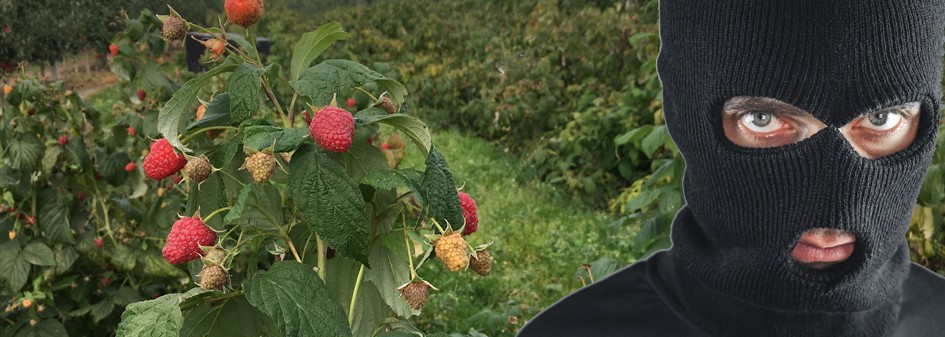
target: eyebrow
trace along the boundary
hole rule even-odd
[[[723,111],[732,114],[736,112],[757,109],[775,109],[782,113],[793,115],[813,115],[806,111],[790,104],[773,98],[753,96],[737,96],[730,99],[724,104]],[[918,114],[921,107],[921,102],[915,101],[902,104],[870,110],[862,115],[874,112],[893,110],[900,110],[912,114]],[[730,113],[729,110],[735,110]]]

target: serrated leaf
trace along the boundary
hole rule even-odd
[[[233,122],[230,116],[230,104],[229,93],[224,92],[214,96],[212,100],[207,104],[204,116],[200,120],[196,120],[186,127],[187,130],[191,130],[201,128],[217,126],[226,126],[232,124]]]
[[[365,213],[365,203],[356,183],[346,176],[344,167],[328,155],[311,144],[304,144],[293,154],[289,171],[289,191],[306,224],[316,232],[331,246],[343,254],[361,262],[367,264],[368,244],[370,224]]]
[[[121,321],[118,326],[117,333],[118,337],[126,336],[177,337],[183,323],[183,319],[179,304],[181,297],[181,293],[172,293],[160,297],[156,299],[129,304],[121,316]]]
[[[70,270],[73,263],[77,260],[79,256],[75,249],[71,246],[63,245],[57,245],[57,246],[54,252],[55,254],[56,265],[53,271],[57,274],[62,274]]]
[[[190,80],[183,85],[164,106],[160,111],[158,115],[158,130],[169,143],[180,151],[189,153],[191,150],[181,143],[178,137],[181,131],[182,125],[185,120],[184,116],[193,112],[197,105],[197,95],[203,86],[209,82],[213,77],[222,73],[233,71],[236,67],[239,61],[231,57],[218,66]]]
[[[262,150],[275,144],[274,152],[289,152],[293,151],[309,137],[309,131],[305,128],[295,128],[285,129],[262,125],[249,126],[244,128],[244,146],[258,150]]]
[[[143,267],[143,272],[149,276],[159,278],[173,278],[185,276],[184,272],[168,262],[168,261],[161,256],[154,254],[144,254],[139,256],[139,262]]]
[[[40,242],[32,242],[23,249],[21,253],[21,257],[33,265],[44,266],[52,266],[56,264],[55,256],[52,250],[46,245]]]
[[[62,148],[58,147],[48,147],[46,149],[41,162],[42,164],[42,170],[44,174],[49,174],[56,165],[59,155],[62,154]]]
[[[5,157],[10,159],[11,167],[17,170],[26,170],[31,171],[36,169],[44,153],[44,144],[32,134],[18,134],[15,138],[10,141]]]
[[[433,146],[426,161],[426,167],[421,188],[424,204],[424,212],[435,219],[445,229],[448,223],[455,231],[464,225],[463,209],[460,203],[453,176],[445,159],[439,151]]]
[[[282,209],[282,201],[278,190],[270,184],[256,184],[255,183],[244,186],[234,206],[227,214],[224,220],[225,223],[230,224],[234,223],[242,225],[248,225],[271,229],[275,229],[282,224],[283,220]]]
[[[268,69],[259,67],[244,62],[239,65],[229,77],[227,87],[228,93],[233,94],[230,98],[230,117],[235,122],[241,122],[249,117],[259,109],[259,94],[262,83],[262,74]]]
[[[0,278],[6,280],[7,286],[11,291],[16,292],[26,283],[31,266],[29,262],[20,257],[21,251],[18,241],[8,241],[7,243],[0,245]]]
[[[39,214],[37,218],[37,225],[42,235],[54,243],[75,243],[74,236],[71,229],[69,214],[71,213],[69,199],[60,199],[58,194],[52,190],[44,190],[39,197],[40,204]]]
[[[65,328],[60,322],[55,319],[50,318],[39,322],[36,326],[25,325],[14,337],[54,337],[69,336]]]
[[[316,106],[329,105],[334,95],[344,89],[361,86],[373,81],[390,93],[390,98],[398,104],[402,102],[407,93],[406,88],[401,84],[354,61],[333,59],[322,62],[304,71],[298,79],[290,82],[291,86],[301,95],[311,98]]]
[[[92,318],[94,323],[97,323],[111,314],[115,307],[113,300],[107,298],[91,306],[91,309],[89,313]]]
[[[404,233],[399,230],[382,236],[374,245],[370,256],[371,268],[365,271],[365,280],[371,281],[377,288],[385,302],[399,317],[408,318],[419,311],[413,312],[401,295],[398,287],[410,281],[411,274],[409,265],[405,258],[407,254],[404,238]]]
[[[131,248],[125,245],[116,245],[111,255],[110,261],[118,270],[123,271],[130,271],[134,269],[136,265],[137,259],[137,255],[133,252]]]
[[[203,181],[198,189],[191,189],[185,214],[191,217],[198,209],[205,215],[218,209],[228,206],[228,199],[226,195],[225,187],[222,174],[213,174]],[[223,217],[215,217],[204,223],[209,226],[218,229],[222,228],[223,222]]]
[[[401,114],[385,114],[381,115],[365,115],[359,119],[363,124],[367,125],[375,123],[383,123],[394,127],[411,139],[424,151],[424,155],[428,154],[432,145],[432,136],[428,126],[424,122],[417,118],[412,116]]]
[[[222,303],[210,305],[200,305],[184,312],[184,325],[180,332],[180,337],[237,336],[280,336],[270,318],[251,305],[242,295],[226,300]]]
[[[664,125],[660,125],[655,127],[641,140],[641,150],[650,158],[658,148],[671,140],[667,127]]]
[[[341,155],[349,176],[352,179],[359,181],[365,176],[371,173],[389,169],[389,165],[383,153],[368,141],[374,132],[365,128],[361,128],[356,134],[349,150]]]
[[[379,189],[393,190],[399,187],[407,187],[414,191],[419,193],[419,185],[422,180],[422,176],[420,172],[409,169],[403,169],[399,170],[387,170],[375,172],[368,175],[361,180],[361,183],[373,186]]]
[[[294,47],[291,63],[291,67],[290,80],[298,80],[303,70],[309,67],[314,60],[331,45],[340,40],[346,40],[351,36],[342,30],[340,23],[336,22],[330,22],[319,27],[314,31],[303,34]]]
[[[340,305],[334,301],[322,282],[310,266],[291,261],[285,261],[276,264],[267,271],[255,274],[252,279],[245,284],[246,299],[254,306],[269,316],[285,337],[306,336],[352,336],[345,313]]]

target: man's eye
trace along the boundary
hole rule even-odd
[[[900,124],[904,117],[899,112],[885,111],[879,111],[881,112],[871,113],[863,117],[866,118],[858,124],[865,128],[876,131],[889,131],[894,129]]]
[[[764,112],[749,112],[742,115],[741,120],[741,124],[751,132],[760,133],[766,133],[775,131],[782,127],[782,121],[777,117],[770,113]]]

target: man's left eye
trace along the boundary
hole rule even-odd
[[[860,122],[860,126],[877,131],[888,131],[896,128],[902,121],[903,117],[900,113],[888,111],[882,111],[878,112],[872,113],[864,116],[865,120]]]

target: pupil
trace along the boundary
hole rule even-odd
[[[752,123],[757,126],[762,127],[766,126],[771,122],[771,118],[770,114],[766,113],[757,112],[751,114],[752,118]]]
[[[886,124],[887,118],[888,117],[886,112],[880,112],[882,113],[878,113],[869,115],[869,120],[873,125],[877,126],[881,126]]]

